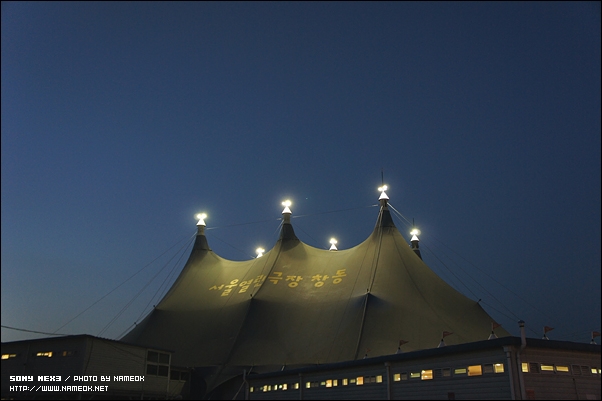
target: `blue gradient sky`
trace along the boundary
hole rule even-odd
[[[340,249],[355,246],[371,233],[378,211],[375,207],[383,170],[392,206],[421,228],[424,261],[461,292],[482,302],[486,310],[516,336],[518,318],[526,321],[528,336],[541,337],[543,325],[554,327],[549,338],[589,342],[589,331],[600,330],[601,280],[601,72],[600,3],[187,3],[50,3],[2,2],[1,207],[2,325],[43,332],[86,333],[116,338],[152,307],[184,264],[199,211],[207,212],[207,236],[212,249],[227,259],[251,259],[257,246],[270,249],[276,241],[282,200],[291,198],[296,234],[309,245],[328,249],[330,236],[337,236]],[[41,336],[2,328],[2,342]],[[397,227],[406,235],[410,229],[398,218]],[[73,318],[121,284],[92,308]]]

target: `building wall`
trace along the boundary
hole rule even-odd
[[[81,394],[86,398],[95,394],[99,397],[131,397],[140,398],[149,397],[172,398],[181,393],[186,379],[180,380],[180,370],[172,372],[170,364],[171,354],[167,351],[152,350],[111,340],[82,335],[76,336],[15,342],[2,344],[2,398],[28,398],[32,394],[14,390],[14,386],[33,385],[70,386],[78,385],[95,386],[107,386],[107,390],[100,392],[87,392]],[[147,367],[151,362],[146,359],[149,351],[162,354],[163,358],[163,375],[149,373]],[[38,382],[38,376],[61,376],[61,382]],[[34,382],[18,381],[11,381],[9,376],[31,376]],[[172,373],[176,373],[176,380],[168,380]],[[40,397],[49,396],[53,393],[39,393]],[[74,376],[82,377],[88,380],[75,380]],[[69,391],[68,398],[75,394]],[[144,380],[134,380],[143,376]]]
[[[423,399],[427,400],[438,399],[512,399],[512,394],[505,352],[498,350],[435,358],[427,358],[419,360],[382,363],[342,369],[320,371],[294,376],[284,376],[260,381],[249,376],[248,380],[254,391],[248,393],[250,399],[337,399]],[[295,388],[298,382],[300,389]],[[286,383],[287,390],[283,388]]]
[[[527,347],[523,350],[518,346],[501,346],[494,348],[402,360],[393,356],[379,359],[372,364],[369,360],[350,366],[341,365],[301,370],[297,372],[262,375],[248,377],[248,399],[422,399],[428,400],[437,399],[491,400],[510,399],[601,399],[600,350],[584,351],[577,347],[573,349]],[[358,385],[360,377],[363,383]],[[310,381],[310,388],[305,386]]]
[[[601,399],[601,382],[600,369],[601,365],[600,356],[584,352],[542,349],[526,347],[520,354],[522,364],[528,364],[522,369],[526,399],[533,399],[547,400],[560,399],[565,400],[574,399]]]

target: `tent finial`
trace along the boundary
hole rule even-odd
[[[290,223],[290,219],[292,214],[292,212],[289,207],[290,207],[292,203],[290,200],[286,200],[282,202],[282,204],[284,207],[283,211],[282,212],[284,223]]]

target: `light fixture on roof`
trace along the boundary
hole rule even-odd
[[[204,219],[207,218],[207,214],[203,213],[200,213],[196,215],[196,219],[197,218],[200,220],[197,222],[197,226],[204,226],[206,225]]]
[[[258,258],[262,256],[263,256],[263,255],[265,251],[263,248],[260,247],[256,249],[257,257]]]
[[[282,214],[292,214],[292,213],[289,207],[292,204],[290,200],[286,200],[282,202],[282,205],[285,207],[283,211],[282,210]]]
[[[419,241],[418,237],[416,236],[420,235],[421,231],[415,228],[409,233],[412,235],[411,241]]]
[[[331,246],[329,250],[331,251],[335,251],[338,250],[336,246],[337,242],[338,242],[335,238],[331,238],[330,241]]]
[[[386,195],[385,191],[388,189],[387,185],[383,185],[377,189],[382,192],[379,198],[379,202],[381,200],[387,200],[390,198]]]

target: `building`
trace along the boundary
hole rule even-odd
[[[600,345],[536,339],[522,339],[513,336],[471,343],[456,345],[299,369],[260,374],[246,374],[245,389],[245,399],[256,400],[319,399],[398,399],[429,400],[440,399],[487,400],[520,399],[539,400],[600,399]]]
[[[188,390],[185,386],[188,380],[188,371],[171,367],[172,352],[163,349],[142,347],[113,340],[86,335],[67,336],[2,343],[2,379],[1,393],[2,399],[143,399],[171,399]]]

